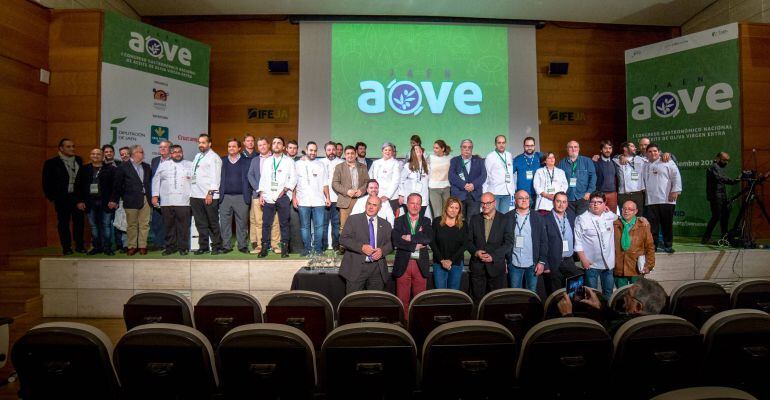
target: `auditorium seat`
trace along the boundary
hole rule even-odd
[[[338,325],[360,322],[379,322],[397,324],[403,327],[405,326],[403,304],[400,299],[391,293],[382,291],[368,290],[349,293],[340,302],[337,309],[338,321]]]
[[[625,312],[625,304],[624,297],[626,293],[630,288],[634,284],[629,284],[615,290],[610,297],[608,305],[611,309],[617,312],[621,313]]]
[[[738,388],[749,392],[763,399],[770,398],[770,383],[768,383],[768,371],[770,371],[770,315],[759,310],[745,309],[736,309],[719,313],[710,318],[700,330],[704,338],[705,352],[705,359],[703,365],[704,382]]]
[[[543,316],[543,306],[539,297],[534,293],[525,289],[509,288],[492,291],[483,297],[478,306],[477,319],[496,322],[504,326],[512,333],[515,338],[521,339],[531,327],[542,320]]]
[[[98,329],[86,324],[67,322],[54,322],[36,325],[15,342],[12,351],[12,362],[17,372],[20,385],[19,397],[25,399],[119,399],[119,384],[111,361],[112,343],[105,333]]]
[[[422,353],[423,388],[427,398],[446,399],[480,399],[511,398],[514,385],[517,352],[514,335],[503,325],[495,322],[478,320],[448,322],[436,328],[426,338]]]
[[[747,308],[760,310],[766,312],[770,312],[770,279],[749,279],[737,283],[733,288],[731,295],[731,308],[735,309],[740,308]]]
[[[412,299],[408,313],[408,329],[415,341],[417,348],[421,348],[427,335],[434,329],[442,324],[455,321],[472,319],[473,310],[473,302],[469,295],[462,291],[450,289],[432,289],[420,293]]]
[[[521,398],[572,398],[589,399],[603,398],[612,395],[611,384],[603,380],[609,376],[612,357],[612,341],[602,325],[592,319],[573,317],[563,317],[540,322],[530,329],[522,341],[521,350],[516,369],[517,379],[522,392]],[[644,377],[629,377],[631,384]]]
[[[417,383],[417,351],[413,339],[405,329],[393,324],[376,322],[352,323],[340,326],[333,330],[323,343],[321,357],[324,390],[328,399],[400,399],[411,398]]]
[[[558,303],[563,297],[566,290],[564,287],[551,293],[546,299],[544,306],[544,319],[561,318],[561,315],[558,309]],[[573,316],[577,317],[588,318],[600,322],[602,321],[602,316],[601,311],[581,302],[573,302]],[[586,287],[586,290],[592,290],[596,293],[598,298],[601,299],[602,295],[600,291],[595,289]]]
[[[675,390],[657,396],[649,400],[757,400],[754,396],[741,390],[727,387],[720,387],[711,386],[707,387],[695,387]]]
[[[220,387],[226,399],[252,398],[271,399],[311,399],[316,388],[316,362],[312,343],[307,335],[298,329],[284,324],[260,323],[239,326],[227,333],[222,339],[216,351],[218,360]]]
[[[697,328],[689,322],[679,317],[668,315],[645,315],[628,320],[616,331],[613,341],[615,347],[611,381],[617,383],[615,393],[625,392],[627,397],[638,399],[647,399],[661,393],[680,388],[684,388],[697,384],[703,348],[702,338]],[[633,390],[628,390],[629,377],[643,377],[643,379],[634,379]]]
[[[221,339],[227,332],[236,327],[247,324],[259,323],[263,322],[262,308],[258,300],[248,293],[239,291],[223,290],[211,292],[203,296],[194,307],[194,318],[196,328],[207,337],[214,348],[218,345]]]
[[[214,366],[214,354],[211,346],[205,336],[193,328],[178,324],[156,323],[137,326],[126,333],[116,344],[113,357],[116,370],[126,398],[135,399],[208,399],[214,394],[218,384],[217,376]]]
[[[292,326],[304,332],[311,340],[316,350],[320,349],[324,339],[334,326],[334,310],[330,301],[324,296],[315,292],[299,290],[292,290],[276,294],[269,302],[266,308],[265,321],[271,323],[277,323]]]
[[[700,327],[712,316],[722,311],[729,309],[729,296],[722,286],[714,282],[702,280],[696,280],[683,283],[672,290],[670,297],[670,314],[681,317],[693,323],[696,327]]]
[[[158,290],[159,291],[146,291],[133,295],[124,306],[123,312],[126,329],[130,330],[139,325],[154,323],[164,323],[186,325],[184,326],[195,327],[192,313],[193,308],[188,299],[179,292]]]

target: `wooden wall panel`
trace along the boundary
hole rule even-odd
[[[0,15],[0,127],[0,138],[4,144],[0,154],[0,169],[4,172],[0,184],[0,264],[5,263],[9,252],[14,250],[45,245],[46,218],[45,213],[46,205],[41,186],[41,170],[46,154],[47,85],[39,82],[39,69],[48,69],[48,38],[49,16],[48,10],[27,0],[5,0]],[[19,235],[19,232],[30,230],[36,234]]]

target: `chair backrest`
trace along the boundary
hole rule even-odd
[[[247,292],[223,290],[210,292],[202,297],[194,307],[195,327],[206,336],[213,347],[217,347],[222,337],[229,331],[238,326],[262,322],[262,308],[258,300]]]
[[[513,288],[494,290],[483,297],[478,306],[477,315],[477,319],[495,322],[504,326],[512,333],[515,338],[521,339],[530,328],[542,320],[544,311],[542,303],[539,297],[535,293],[525,289]]]
[[[661,393],[680,388],[686,388],[697,383],[703,351],[702,338],[697,328],[689,322],[679,317],[668,315],[645,315],[628,320],[617,331],[613,340],[615,350],[612,381],[619,383],[618,389],[627,388],[627,378],[631,376],[645,378],[635,381],[634,389],[625,393],[630,398],[647,399]]]
[[[330,301],[324,296],[315,292],[299,290],[292,290],[276,294],[269,302],[266,308],[265,322],[283,324],[292,326],[304,332],[311,339],[315,349],[320,349],[324,339],[334,326],[334,310]]]
[[[364,290],[351,293],[345,296],[340,302],[337,309],[338,325],[361,322],[379,322],[397,324],[401,326],[405,326],[404,313],[404,306],[400,299],[391,293],[382,291],[368,290]]]
[[[132,296],[124,306],[123,312],[126,329],[130,330],[139,325],[154,323],[164,323],[184,325],[195,328],[192,312],[193,308],[189,300],[180,293],[173,291],[158,290],[138,293]]]
[[[562,317],[558,309],[558,303],[563,297],[566,292],[566,288],[561,288],[551,293],[546,299],[543,305],[544,309],[544,319],[560,318]],[[601,323],[603,319],[601,311],[596,309],[581,302],[573,302],[573,316],[578,317],[591,319]],[[602,295],[600,291],[595,289],[586,287],[585,290],[593,290],[599,299]]]
[[[307,335],[298,329],[284,324],[260,323],[238,326],[223,337],[217,350],[217,361],[221,388],[226,398],[237,398],[246,394],[251,394],[253,398],[275,399],[279,398],[296,399],[311,399],[316,386],[316,365],[313,344]]]
[[[472,319],[473,302],[469,295],[462,291],[450,289],[434,289],[421,292],[413,298],[408,310],[408,329],[420,349],[427,335],[434,329],[442,324],[455,321]]]
[[[701,333],[704,337],[705,355],[703,366],[703,373],[705,381],[746,390],[760,398],[770,398],[770,385],[767,381],[770,368],[770,315],[759,310],[747,309],[736,309],[719,313],[709,319],[701,328]]]
[[[35,326],[15,342],[11,356],[13,364],[18,374],[20,385],[19,397],[26,399],[80,398],[85,399],[119,399],[119,383],[112,364],[112,342],[101,330],[86,324],[67,322],[52,322]]]
[[[711,386],[709,387],[695,387],[675,390],[656,396],[649,400],[756,400],[758,399],[748,393],[738,389],[726,387],[721,387]]]
[[[625,312],[624,296],[633,284],[629,284],[615,290],[610,297],[608,304],[610,308],[615,311],[620,313]]]
[[[331,332],[324,342],[322,347],[323,385],[328,398],[361,398],[365,392],[367,398],[411,398],[417,383],[417,350],[413,339],[405,329],[392,324],[376,322],[352,323],[338,327]]]
[[[522,343],[516,370],[518,380],[527,398],[569,398],[573,397],[582,398],[600,397],[606,395],[607,387],[587,384],[599,376],[608,376],[612,357],[612,341],[602,325],[592,319],[573,317],[564,317],[540,322],[528,331]]]
[[[214,356],[211,345],[203,334],[191,327],[175,324],[156,323],[137,326],[126,333],[117,343],[113,355],[116,370],[125,394],[128,398],[173,398],[208,399],[215,391],[218,385],[218,380],[214,364]]]
[[[677,287],[671,292],[670,299],[670,314],[681,317],[691,322],[697,327],[701,326],[712,316],[722,311],[729,309],[729,296],[722,286],[714,282],[702,280],[696,280],[683,283]]]
[[[735,309],[740,308],[747,308],[760,310],[766,312],[770,312],[770,279],[749,279],[740,282],[734,286],[731,295],[731,308]]]
[[[514,384],[517,350],[514,337],[506,327],[499,323],[481,320],[468,320],[451,322],[437,327],[427,337],[422,351],[423,379],[423,387],[429,398],[482,398],[501,393],[511,393]]]

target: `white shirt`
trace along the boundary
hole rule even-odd
[[[614,229],[613,222],[618,218],[617,215],[611,212],[605,212],[601,215],[597,216],[587,211],[576,218],[575,224],[574,241],[574,251],[582,251],[591,264],[590,268],[599,269],[614,269],[615,265],[615,250]]]
[[[328,188],[329,181],[326,166],[321,160],[317,159],[312,160],[306,159],[295,162],[295,166],[297,178],[296,189],[296,195],[299,206],[308,207],[325,207],[325,196],[323,192],[324,187]]]
[[[536,209],[549,211],[553,209],[553,201],[542,196],[541,193],[546,193],[550,195],[560,192],[566,192],[568,188],[568,183],[565,172],[561,168],[554,167],[553,171],[548,170],[547,167],[543,167],[536,170],[533,179],[533,186],[537,195],[537,200]]]
[[[297,178],[295,168],[295,161],[283,153],[281,156],[272,155],[265,160],[260,175],[259,190],[260,194],[267,203],[273,204],[282,190],[286,189],[286,195],[291,199],[292,193],[297,183]]]
[[[407,163],[401,171],[400,195],[404,197],[404,203],[406,203],[408,195],[412,193],[419,193],[422,197],[422,206],[427,206],[429,201],[428,174],[423,170],[422,166],[416,171],[411,171]]]
[[[335,157],[332,161],[327,158],[320,159],[325,164],[328,176],[328,180],[327,184],[329,188],[329,192],[330,200],[333,204],[337,201],[338,197],[337,193],[332,189],[332,180],[334,171],[336,166],[344,162],[344,159],[339,157]]]
[[[627,159],[627,163],[621,166],[619,156],[612,159],[618,166],[618,193],[623,194],[641,191],[645,189],[644,182],[642,175],[646,159],[642,157],[634,155],[633,157]]]
[[[400,179],[400,164],[396,159],[392,158],[386,160],[382,158],[373,162],[369,171],[369,178],[378,180],[379,186],[379,192],[380,196],[385,196],[390,200],[397,199]]]
[[[159,200],[161,206],[189,206],[190,202],[192,171],[192,162],[187,160],[180,160],[182,161],[161,162],[152,180],[151,191],[153,197],[158,196]]]
[[[382,202],[380,210],[377,215],[377,216],[386,220],[392,225],[393,225],[395,217],[392,209],[389,202]],[[351,215],[363,213],[365,212],[366,203],[368,199],[368,194],[359,198],[356,202],[351,211]]]
[[[642,174],[646,193],[646,205],[665,204],[676,204],[676,201],[671,202],[667,200],[671,192],[682,192],[682,182],[680,172],[674,161],[664,162],[660,159],[656,160],[657,161],[645,163]]]
[[[191,197],[202,199],[206,197],[209,191],[215,191],[212,198],[217,199],[220,197],[219,191],[221,176],[222,160],[212,149],[204,153],[197,153],[192,163],[192,176]]]
[[[429,188],[434,189],[447,188],[451,185],[448,179],[448,174],[450,165],[451,157],[447,155],[438,157],[434,154],[431,154],[426,158],[429,166]]]
[[[512,155],[507,151],[501,154],[494,150],[489,153],[485,159],[485,166],[487,174],[487,179],[482,188],[483,192],[490,192],[496,195],[513,195],[516,190],[516,183],[513,175],[512,160]]]

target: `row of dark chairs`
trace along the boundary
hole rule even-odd
[[[649,315],[630,319],[611,338],[602,325],[592,319],[573,317],[544,320],[531,328],[517,347],[516,339],[505,326],[491,321],[473,320],[446,322],[429,333],[420,347],[407,330],[392,323],[360,322],[341,325],[330,332],[316,352],[310,337],[298,329],[284,324],[260,323],[238,326],[225,334],[215,350],[203,334],[190,326],[163,323],[145,324],[130,329],[113,347],[107,335],[92,326],[66,322],[46,323],[30,329],[13,347],[12,360],[19,377],[22,399],[78,398],[93,399],[182,399],[243,398],[291,399],[297,398],[366,399],[446,398],[451,399],[520,398],[619,398],[647,399],[666,391],[706,383],[741,388],[761,398],[768,398],[767,372],[770,368],[770,315],[759,310],[733,309],[712,316],[699,331],[692,323],[672,315]]]
[[[216,346],[227,332],[240,325],[265,322],[286,324],[298,328],[308,335],[317,350],[334,327],[357,322],[374,322],[393,323],[408,329],[419,348],[430,331],[444,323],[475,318],[499,323],[504,326],[516,337],[522,338],[531,327],[542,320],[560,317],[557,304],[563,296],[564,288],[552,293],[543,304],[536,294],[524,289],[502,289],[487,294],[475,308],[469,295],[457,290],[429,290],[416,295],[409,307],[407,319],[401,301],[391,293],[376,291],[364,291],[353,293],[343,298],[335,311],[328,299],[318,293],[303,291],[290,291],[279,293],[270,300],[264,313],[258,300],[246,292],[230,291],[215,291],[203,296],[193,308],[186,297],[172,291],[143,292],[133,296],[124,307],[124,316],[127,330],[146,323],[175,323],[197,328]],[[709,318],[719,312],[732,308],[770,309],[770,280],[755,279],[740,282],[730,295],[717,283],[706,281],[694,281],[685,283],[672,291],[667,313],[681,317],[699,327]],[[574,306],[574,315],[602,322],[602,312],[577,302]],[[609,302],[609,306],[619,311],[623,310],[623,298],[629,286],[616,290]]]

